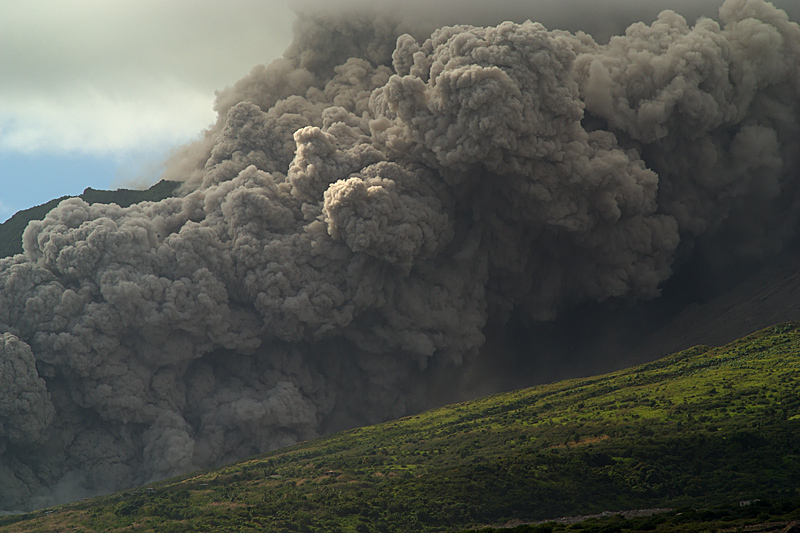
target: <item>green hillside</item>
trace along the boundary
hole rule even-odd
[[[111,191],[88,188],[78,197],[90,204],[97,203],[114,203],[122,207],[127,207],[133,204],[145,201],[157,201],[173,195],[179,184],[178,182],[162,180],[146,190],[138,190],[120,189]],[[71,197],[65,196],[50,201],[41,205],[17,212],[9,219],[0,225],[0,258],[11,256],[22,252],[22,235],[30,220],[41,220],[62,201]]]
[[[792,323],[767,329],[721,348],[697,347],[648,364],[597,377],[565,381],[463,403],[305,443],[225,467],[192,474],[132,490],[25,515],[0,518],[4,531],[249,531],[446,531],[634,509],[690,507],[707,511],[675,511],[660,518],[625,519],[613,516],[576,525],[552,524],[518,527],[517,531],[581,530],[611,533],[625,529],[674,531],[687,522],[738,517],[737,525],[776,515],[796,517],[800,492],[800,323]],[[738,501],[758,499],[755,506],[738,510]],[[686,527],[687,531],[715,530],[720,526]],[[722,505],[727,511],[707,510]]]

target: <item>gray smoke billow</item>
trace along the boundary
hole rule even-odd
[[[113,490],[270,450],[341,428],[403,415],[431,405],[484,351],[488,324],[502,324],[513,315],[531,323],[551,320],[589,301],[612,307],[655,298],[675,269],[699,253],[726,263],[774,255],[796,236],[800,181],[800,28],[782,11],[761,0],[729,0],[719,9],[719,22],[703,17],[693,25],[671,10],[599,45],[588,33],[551,30],[536,22],[444,27],[425,34],[409,22],[371,15],[307,15],[298,20],[296,40],[282,58],[259,68],[217,96],[218,123],[173,158],[167,177],[185,179],[180,197],[123,208],[69,199],[24,232],[24,254],[0,260],[0,510],[28,509],[83,495]]]

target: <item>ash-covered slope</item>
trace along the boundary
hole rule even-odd
[[[764,267],[730,290],[707,302],[693,304],[684,309],[676,316],[632,351],[632,355],[642,361],[700,344],[721,346],[741,337],[785,320],[800,321],[800,255],[791,254]]]
[[[638,23],[603,46],[586,34],[547,29],[537,22],[504,23],[496,27],[447,26],[425,35],[411,25],[366,13],[308,16],[298,22],[296,39],[283,58],[260,68],[217,96],[218,122],[176,158],[167,177],[185,179],[181,197],[122,208],[69,199],[24,231],[24,254],[0,260],[0,376],[0,509],[28,508],[87,493],[114,489],[269,450],[340,428],[396,417],[466,393],[463,382],[494,387],[490,374],[466,371],[490,366],[495,376],[524,375],[531,383],[564,371],[614,364],[602,350],[570,357],[544,330],[556,331],[562,344],[606,322],[578,321],[587,305],[594,306],[592,317],[612,316],[620,334],[635,324],[613,310],[655,298],[674,271],[692,278],[689,267],[763,261],[796,238],[800,97],[800,27],[763,0],[727,0],[720,9],[719,22],[703,18],[693,26],[674,12],[664,12],[652,24]],[[509,362],[502,348],[516,343]]]

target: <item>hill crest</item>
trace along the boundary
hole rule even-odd
[[[162,180],[145,190],[118,189],[114,190],[101,190],[90,188],[86,188],[83,193],[77,196],[89,204],[100,203],[114,203],[123,208],[144,201],[157,201],[174,195],[180,182]],[[19,211],[0,225],[0,259],[22,253],[22,234],[30,221],[43,219],[50,211],[63,201],[74,196],[62,196],[40,205]]]

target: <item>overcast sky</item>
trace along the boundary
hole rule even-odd
[[[81,193],[85,187],[108,188],[139,182],[150,183],[157,179],[159,163],[170,148],[190,140],[214,120],[214,91],[234,82],[257,64],[267,62],[280,55],[290,42],[294,14],[283,0],[0,0],[0,222],[16,211],[62,195]]]
[[[68,194],[79,194],[85,187],[104,188],[152,184],[158,179],[159,165],[170,149],[193,138],[214,120],[214,92],[236,81],[256,65],[279,57],[291,41],[291,27],[295,17],[288,0],[0,0],[0,222],[19,210]],[[404,1],[376,0],[398,11],[433,24],[457,23],[492,24],[508,19],[521,21],[530,18],[543,21],[550,28],[591,30],[599,41],[606,28],[636,20],[650,21],[661,8],[672,8],[692,19],[701,13],[713,17],[721,0],[496,0],[490,2],[470,0],[408,0]],[[303,0],[303,10],[316,5],[330,6],[331,1]],[[800,11],[799,0],[777,0],[781,4]],[[375,2],[346,0],[361,7]]]

